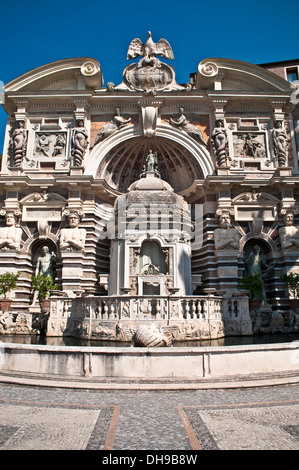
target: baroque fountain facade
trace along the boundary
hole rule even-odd
[[[295,108],[292,98],[293,91],[287,81],[256,65],[228,59],[204,59],[187,85],[176,83],[174,68],[161,59],[174,60],[172,48],[164,38],[154,43],[149,32],[147,41],[133,40],[129,46],[128,59],[131,63],[123,70],[123,82],[117,86],[110,82],[104,87],[101,67],[97,60],[89,58],[67,59],[44,65],[13,80],[4,87],[4,108],[8,115],[0,179],[0,273],[21,271],[9,311],[0,313],[0,334],[36,334],[41,332],[49,336],[74,336],[80,338],[123,341],[131,341],[140,325],[154,324],[160,332],[175,340],[219,338],[228,335],[248,335],[275,330],[296,332],[297,313],[290,309],[287,289],[281,278],[281,274],[299,271],[299,231],[297,217],[299,210],[299,178],[297,138],[292,114]],[[248,294],[240,289],[238,281],[249,268],[253,255],[255,265],[265,277],[264,302],[258,310],[250,310]],[[49,305],[43,310],[31,286],[31,277],[39,273],[52,276],[58,288],[51,292]]]

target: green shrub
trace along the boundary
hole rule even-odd
[[[292,273],[282,275],[280,279],[287,283],[288,287],[289,290],[294,298],[299,298],[299,275],[298,273],[290,272]]]
[[[36,275],[38,276],[32,276],[31,280],[32,286],[34,290],[38,291],[38,294],[39,300],[44,300],[48,298],[50,293],[50,290],[58,288],[53,279],[50,275],[45,276],[41,274]]]
[[[16,274],[9,272],[3,273],[5,274],[0,275],[0,295],[6,297],[7,293],[16,288],[17,282],[18,279],[21,273],[19,270]]]
[[[264,282],[260,274],[258,275],[254,275],[250,274],[238,280],[238,284],[244,288],[244,289],[249,291],[251,300],[262,300],[263,296],[263,292]]]

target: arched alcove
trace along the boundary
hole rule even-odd
[[[158,242],[150,240],[147,240],[143,242],[140,253],[139,262],[139,274],[145,274],[147,273],[152,274],[158,274],[156,273],[166,274],[166,268],[165,257]]]
[[[160,177],[171,185],[175,192],[180,192],[190,187],[195,180],[205,179],[207,175],[214,173],[214,164],[211,156],[206,147],[200,144],[187,134],[163,124],[157,127],[155,137],[149,138],[144,136],[142,130],[134,131],[133,126],[128,126],[107,138],[93,148],[86,163],[85,174],[100,180],[105,180],[110,187],[120,192],[124,193],[131,184],[139,178],[142,172],[146,154],[151,150],[158,154]]]

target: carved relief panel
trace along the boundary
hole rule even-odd
[[[22,168],[27,169],[55,170],[68,168],[70,164],[69,157],[69,131],[70,123],[64,123],[59,119],[43,119],[42,122],[36,123],[32,123],[30,133],[30,145],[28,146],[27,157],[23,162]]]
[[[264,122],[259,122],[258,119],[249,119],[243,120],[239,119],[237,123],[233,123],[227,124],[231,134],[231,170],[251,171],[255,172],[256,171],[274,169],[275,167],[273,159],[270,154],[269,148],[267,126],[268,128],[268,123]]]

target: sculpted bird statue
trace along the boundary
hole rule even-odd
[[[133,39],[130,44],[127,55],[127,60],[130,60],[136,57],[141,56],[144,58],[156,57],[158,55],[164,58],[172,60],[174,59],[173,51],[169,43],[166,39],[161,38],[157,43],[154,43],[152,39],[151,33],[152,32],[148,31],[148,38],[146,43],[142,43],[140,39],[138,38]]]

